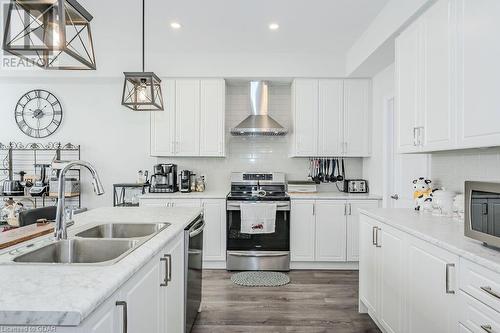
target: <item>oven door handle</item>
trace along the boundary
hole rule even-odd
[[[241,257],[278,257],[287,256],[290,254],[288,253],[261,253],[255,254],[249,253],[231,252],[226,253],[229,255]]]
[[[241,203],[229,203],[228,201],[227,206],[229,208],[235,208],[239,210],[241,207]],[[282,208],[289,208],[290,206],[291,205],[287,202],[288,203],[276,204],[276,207],[277,209]]]

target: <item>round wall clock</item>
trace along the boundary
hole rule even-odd
[[[18,126],[26,135],[35,138],[44,138],[49,136],[57,130],[61,123],[63,114],[61,105],[58,99],[51,93],[45,90],[37,89],[28,92],[21,97],[16,105],[15,114],[15,119]]]

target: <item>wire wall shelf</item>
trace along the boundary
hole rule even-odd
[[[52,189],[40,196],[34,196],[25,191],[24,195],[13,196],[4,194],[3,190],[5,181],[12,180],[20,180],[23,173],[25,179],[29,179],[40,180],[42,173],[42,168],[46,168],[46,178],[48,183],[51,177],[50,166],[53,161],[58,160],[62,161],[81,160],[81,151],[80,146],[69,143],[63,144],[59,142],[37,143],[31,143],[11,142],[7,144],[0,143],[0,209],[3,204],[3,202],[11,198],[16,201],[21,202],[25,208],[36,208],[55,205],[57,202],[57,198],[51,195]],[[81,208],[81,196],[79,193],[66,197],[66,204],[71,207]],[[66,179],[76,179],[79,184],[81,180],[81,171],[78,167],[69,171],[66,176]]]

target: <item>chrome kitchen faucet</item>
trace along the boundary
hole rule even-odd
[[[67,235],[66,226],[67,228],[65,209],[65,175],[72,167],[77,166],[83,166],[89,170],[93,178],[92,182],[94,191],[98,196],[104,194],[104,188],[98,174],[96,170],[90,163],[79,160],[68,162],[61,170],[59,174],[57,210],[55,224],[55,231],[54,236],[56,240],[67,239]]]

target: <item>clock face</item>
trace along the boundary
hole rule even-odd
[[[15,117],[18,127],[27,135],[34,138],[44,138],[49,136],[55,132],[61,124],[62,118],[62,108],[60,103],[54,95],[45,90],[32,90],[23,95],[19,100],[16,106],[15,113]]]

